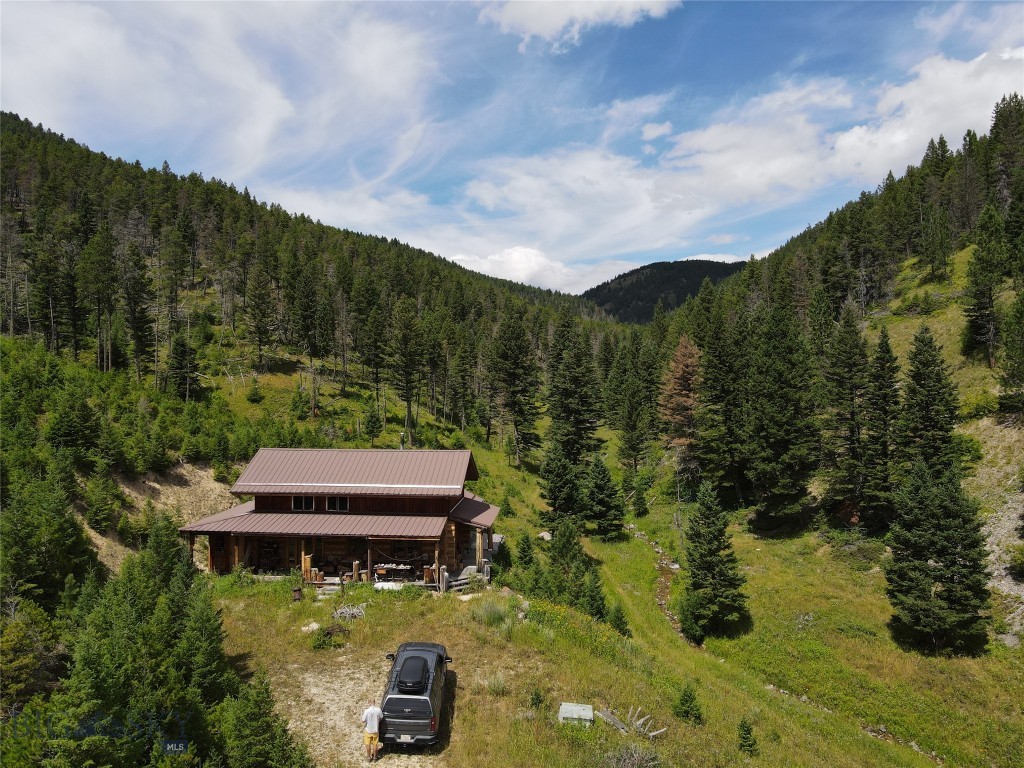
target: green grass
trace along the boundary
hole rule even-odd
[[[672,630],[666,618],[654,607],[656,562],[651,546],[637,539],[619,545],[590,544],[604,563],[603,576],[624,607],[637,643],[685,678],[697,679],[713,719],[737,719],[750,709],[756,732],[789,734],[778,720],[780,707],[796,716],[798,723],[812,722],[842,753],[819,763],[880,765],[918,764],[919,756],[907,747],[893,746],[898,755],[875,753],[876,739],[865,745],[863,727],[883,725],[896,738],[942,756],[948,764],[1014,766],[1024,750],[1024,653],[993,642],[987,655],[977,658],[930,658],[902,650],[892,640],[886,627],[891,611],[884,593],[886,581],[875,563],[882,553],[878,544],[832,545],[812,531],[787,539],[759,539],[737,525],[732,526],[734,543],[746,581],[754,624],[751,632],[734,639],[708,639],[703,651],[689,646]],[[676,535],[671,526],[673,504],[663,498],[638,526],[664,549]],[[767,764],[800,764],[810,743],[801,736],[795,742],[759,739]],[[766,692],[766,684],[790,692],[790,696]]]
[[[898,309],[910,294],[928,292],[935,295],[940,308],[927,315],[903,316],[889,313],[872,318],[866,332],[871,345],[877,342],[878,333],[883,325],[888,329],[893,350],[904,368],[913,338],[922,325],[927,324],[941,347],[943,355],[962,399],[977,398],[986,393],[996,393],[997,381],[994,371],[975,360],[966,360],[960,353],[962,336],[966,323],[960,298],[967,285],[967,267],[975,247],[973,245],[956,253],[950,261],[949,273],[946,281],[928,282],[925,274],[918,270],[915,259],[905,262],[897,278],[894,290],[896,297],[889,305],[890,310]]]

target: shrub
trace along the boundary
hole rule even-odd
[[[741,719],[738,728],[738,738],[739,740],[738,747],[741,752],[750,756],[756,756],[758,753],[758,747],[756,738],[753,733],[753,729],[751,724],[745,717]]]
[[[624,637],[631,637],[631,632],[621,604],[616,602],[612,606],[608,614],[607,620],[609,625],[617,632]]]
[[[327,627],[318,627],[313,633],[311,642],[313,650],[320,650],[340,647],[345,644],[345,638],[349,630],[340,624],[333,624]]]
[[[496,600],[488,598],[484,598],[473,603],[470,610],[470,614],[474,620],[488,627],[495,627],[500,625],[510,618],[512,613],[509,602],[504,604]]]
[[[246,396],[246,400],[251,403],[257,404],[263,401],[264,396],[259,386],[258,380],[254,377],[251,385],[247,391]]]
[[[1010,547],[1009,552],[1009,558],[1008,571],[1013,578],[1019,581],[1024,581],[1024,542]]]
[[[510,691],[509,687],[502,674],[498,672],[486,681],[485,686],[490,695],[502,697],[508,695]]]
[[[672,706],[673,714],[677,717],[698,726],[703,725],[704,721],[702,709],[697,699],[695,687],[691,681],[681,690]]]
[[[245,567],[240,564],[236,564],[231,572],[223,577],[225,582],[229,587],[243,589],[250,587],[256,582],[251,569]]]
[[[974,392],[964,395],[961,400],[959,408],[959,416],[961,420],[966,421],[982,418],[1000,411],[1000,397],[990,392],[984,391],[982,392]]]
[[[660,762],[657,754],[636,744],[628,744],[609,754],[603,764],[609,768],[658,768]]]

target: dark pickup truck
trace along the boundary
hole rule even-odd
[[[396,653],[386,654],[392,664],[382,702],[384,721],[381,739],[384,743],[396,745],[424,746],[433,745],[438,741],[445,714],[449,709],[448,692],[446,685],[447,667],[452,661],[444,646],[435,643],[411,642],[400,645]]]

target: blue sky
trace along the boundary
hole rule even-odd
[[[226,180],[266,201],[338,226],[400,239],[489,274],[576,293],[645,262],[698,257],[736,259],[765,253],[885,177],[919,161],[928,139],[942,133],[955,148],[968,128],[987,133],[993,105],[1005,92],[1024,91],[1024,3],[719,2],[43,3],[7,2],[0,4],[0,105],[108,154]]]

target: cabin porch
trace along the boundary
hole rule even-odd
[[[262,574],[279,574],[301,569],[305,580],[313,582],[330,576],[332,580],[436,584],[442,566],[448,574],[459,574],[467,566],[476,566],[482,574],[494,548],[494,537],[490,531],[449,520],[438,538],[257,535],[210,532],[206,567],[212,573],[225,574],[240,566]],[[194,546],[196,534],[189,532],[190,545]]]

